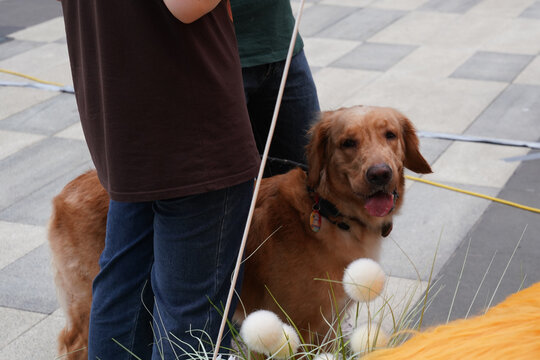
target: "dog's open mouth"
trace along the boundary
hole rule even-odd
[[[394,206],[394,194],[385,192],[379,191],[368,197],[366,201],[364,206],[367,211],[371,216],[382,217],[386,216],[393,210]]]

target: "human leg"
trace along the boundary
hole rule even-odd
[[[105,248],[100,258],[100,272],[93,282],[93,300],[90,319],[90,328],[88,346],[89,359],[129,359],[133,357],[122,346],[128,349],[142,359],[149,359],[151,352],[152,335],[151,326],[151,316],[147,309],[153,309],[153,298],[149,282],[153,258],[153,215],[151,203],[128,203],[111,201],[108,215]],[[115,340],[123,346],[118,345]]]
[[[320,109],[315,85],[304,52],[302,51],[292,58],[290,67],[270,152],[271,157],[290,160],[297,162],[305,163],[304,151],[308,141],[307,132]],[[244,83],[250,118],[258,148],[262,154],[268,133],[283,72],[285,61],[243,69]],[[278,165],[273,165],[270,170],[272,176],[286,171],[288,169],[280,169]]]
[[[211,351],[212,347],[208,342],[215,343],[222,318],[214,307],[222,308],[226,301],[230,285],[231,274],[234,268],[253,191],[253,180],[245,183],[222,190],[170,200],[156,201],[154,206],[155,216],[154,227],[155,231],[154,246],[155,261],[152,273],[152,285],[155,296],[155,305],[154,312],[156,333],[159,339],[154,347],[153,359],[164,359],[186,358],[185,354],[203,350]],[[224,338],[222,345],[227,348],[228,339]],[[235,301],[231,306],[230,319],[235,307]]]
[[[242,68],[243,82],[245,96],[253,132],[257,148],[260,154],[263,153],[272,115],[268,116],[261,116],[255,113],[259,109],[261,100],[260,99],[265,91],[264,86],[268,83],[268,79],[271,75],[276,65],[275,64],[264,64]],[[277,96],[277,89],[274,95]]]
[[[305,163],[305,148],[308,142],[307,132],[311,126],[320,109],[316,89],[309,66],[303,51],[302,51],[292,58],[285,89],[280,109],[278,120],[279,126],[276,126],[275,142],[272,145],[272,156],[279,158],[292,160],[298,162]],[[281,80],[281,76],[283,69],[275,75],[274,81]]]

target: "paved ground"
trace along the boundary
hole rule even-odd
[[[540,140],[540,0],[323,0],[308,2],[301,28],[324,110],[355,104],[389,105],[402,110],[422,130],[530,141]],[[28,88],[0,87],[0,359],[53,359],[55,352],[55,337],[64,322],[54,294],[45,234],[51,199],[66,182],[91,166],[78,121],[76,106],[72,95]],[[509,294],[540,280],[540,215],[427,185],[409,182],[406,203],[394,226],[392,236],[385,241],[381,263],[390,277],[389,293],[398,295],[393,299],[417,298],[426,286],[434,259],[433,275],[440,290],[426,316],[426,323],[434,324],[446,321],[467,249],[468,255],[450,318],[477,313],[490,304],[494,305]],[[529,149],[422,138],[422,150],[436,171],[429,179],[540,208],[540,160],[506,161],[507,158],[526,155]],[[60,5],[54,0],[0,0],[0,67],[67,84],[71,83]],[[0,81],[27,81],[0,73]]]

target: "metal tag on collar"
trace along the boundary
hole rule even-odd
[[[313,232],[317,232],[320,230],[322,221],[320,212],[319,199],[317,195],[315,195],[315,203],[312,208],[312,211],[310,217],[310,225],[311,229]]]

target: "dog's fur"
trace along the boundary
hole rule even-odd
[[[346,296],[342,287],[316,278],[341,281],[346,266],[355,259],[365,257],[377,259],[382,235],[391,229],[392,217],[402,204],[404,189],[404,167],[418,173],[430,173],[430,167],[419,151],[419,143],[413,126],[405,116],[393,109],[360,106],[321,113],[320,119],[311,130],[311,140],[307,148],[308,174],[297,168],[285,174],[265,179],[262,183],[246,248],[245,276],[241,296],[241,303],[234,316],[239,320],[256,309],[268,309],[285,318],[277,303],[282,307],[301,331],[305,340],[310,339],[309,335],[328,332],[328,326],[324,318],[330,319],[335,309],[330,296],[330,285],[339,307],[344,305]],[[103,248],[109,197],[99,183],[94,170],[80,176],[67,185],[54,200],[49,232],[59,300],[66,314],[67,324],[59,336],[59,354],[64,354],[83,348],[87,342],[92,280],[99,270],[98,257]],[[322,219],[320,231],[314,232],[309,225],[315,196],[328,200],[344,215]],[[389,194],[397,192],[394,211],[381,217],[370,215],[365,206],[369,197],[382,192]],[[368,169],[381,168],[382,164],[387,171],[385,181],[368,180]],[[351,228],[345,231],[328,220],[347,223]],[[86,358],[86,351],[80,351],[67,358]]]

